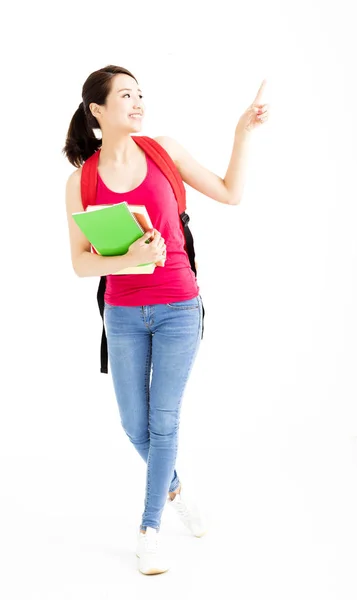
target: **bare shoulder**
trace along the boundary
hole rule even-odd
[[[185,164],[193,161],[194,159],[182,145],[175,139],[171,137],[167,136],[159,136],[154,138],[167,152],[175,163],[179,170],[181,171]]]
[[[83,205],[82,205],[80,184],[81,178],[82,166],[71,173],[68,178],[66,184],[66,201],[67,209],[73,212],[83,210]]]
[[[159,136],[154,138],[154,140],[162,146],[170,156],[172,160],[176,163],[178,163],[179,157],[179,151],[180,147],[176,140],[168,136]]]
[[[82,169],[82,167],[81,167],[77,169],[70,174],[67,180],[67,186],[71,187],[72,188],[80,184],[81,175]]]

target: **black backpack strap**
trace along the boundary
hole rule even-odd
[[[195,256],[194,243],[192,234],[188,225],[190,218],[188,214],[184,211],[180,216],[182,222],[184,227],[184,233],[186,244],[187,252],[189,259],[191,268],[196,277],[197,275],[195,261]],[[203,312],[202,317],[202,334],[201,339],[203,338],[204,326],[204,322],[205,310],[202,301],[202,308]]]
[[[97,300],[100,313],[103,322],[103,326],[101,344],[101,367],[100,372],[107,374],[108,372],[108,350],[106,334],[104,324],[104,298],[106,283],[106,276],[101,276],[99,284],[97,294]]]
[[[189,259],[191,268],[196,276],[197,275],[195,261],[195,254],[193,238],[192,234],[188,225],[190,219],[189,215],[185,212],[180,214],[180,218],[182,222],[184,229],[184,233],[186,244],[187,252]]]
[[[202,298],[201,296],[202,308],[202,332],[201,339],[203,339],[204,329],[204,324],[205,310],[202,299]]]

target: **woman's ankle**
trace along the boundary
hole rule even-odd
[[[172,501],[178,493],[179,494],[181,491],[181,483],[178,488],[173,492],[169,492],[169,496]]]

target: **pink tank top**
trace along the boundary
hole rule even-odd
[[[110,305],[137,306],[153,304],[160,304],[193,299],[200,293],[195,276],[191,268],[186,250],[184,249],[185,239],[181,229],[177,201],[169,181],[151,158],[145,152],[147,163],[147,174],[143,182],[133,190],[125,193],[115,193],[105,185],[98,172],[96,204],[113,204],[124,201],[130,204],[144,204],[148,211],[154,228],[160,232],[165,240],[167,252],[165,267],[156,267],[154,273],[150,274],[126,275],[107,275],[106,280],[105,301]]]

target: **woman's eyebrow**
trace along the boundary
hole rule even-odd
[[[119,91],[119,92],[126,91],[134,91],[130,88],[124,88],[120,90]],[[137,91],[141,93],[142,93],[142,92],[139,88]]]

